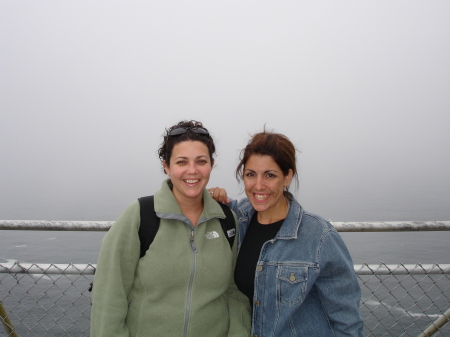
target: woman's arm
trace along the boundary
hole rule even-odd
[[[320,273],[315,283],[324,310],[329,319],[337,337],[346,336],[359,337],[363,336],[363,322],[359,311],[361,296],[361,292],[354,269],[352,260],[348,251],[342,239],[338,233],[334,231],[330,231],[324,236],[320,251]]]
[[[128,308],[128,296],[134,280],[135,271],[139,261],[140,249],[140,243],[138,234],[138,230],[140,222],[139,205],[138,200],[128,207],[110,229],[103,239],[96,270],[92,295],[91,328],[91,337],[108,337],[112,336],[123,337],[129,337],[128,330],[125,324]]]

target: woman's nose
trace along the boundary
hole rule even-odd
[[[196,163],[191,163],[190,165],[189,163],[188,169],[188,173],[192,173],[192,174],[197,172],[197,168],[195,164]]]
[[[264,187],[264,183],[262,177],[257,177],[255,183],[255,188],[258,190],[262,190]]]

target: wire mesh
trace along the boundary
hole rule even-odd
[[[92,265],[87,265],[76,274],[71,273],[65,274],[65,269],[74,269],[73,265],[68,265],[63,270],[59,264],[56,270],[60,270],[59,274],[54,270],[56,265],[48,265],[42,266],[34,265],[28,268],[16,263],[13,268],[8,268],[16,272],[8,272],[0,274],[0,285],[1,301],[17,336],[89,336],[90,312],[90,295],[88,288],[93,279],[93,274],[83,274],[84,269],[93,269]],[[33,267],[42,269],[41,274],[35,273],[27,273],[27,269],[32,271]],[[24,272],[17,272],[19,266]],[[0,322],[4,324],[4,319],[0,317]],[[12,336],[11,333],[6,332],[6,336]],[[47,275],[46,271],[51,271]]]
[[[1,302],[14,329],[11,333],[1,331],[0,336],[12,336],[14,332],[19,336],[89,336],[91,294],[88,290],[95,271],[95,265],[53,264],[22,264],[17,263],[0,264],[0,286]],[[354,267],[362,290],[361,313],[365,323],[365,336],[418,336],[450,307],[450,265],[402,265],[369,265],[366,264]],[[438,329],[434,336],[439,337],[450,336],[450,323]],[[5,326],[5,316],[0,321]]]
[[[365,336],[419,336],[428,326],[445,313],[450,306],[450,279],[449,266],[436,264],[426,268],[420,264],[412,265],[405,265],[401,264],[394,266],[381,264],[377,266],[363,265],[360,269],[356,268],[358,277],[362,292],[362,301],[360,310],[365,323]],[[450,326],[446,325],[439,328],[434,336],[450,336]]]

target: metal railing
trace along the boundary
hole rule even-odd
[[[0,322],[5,328],[6,336],[89,336],[91,294],[88,289],[95,273],[95,264],[40,264],[11,262],[0,264],[0,310]],[[382,263],[378,265],[369,264],[355,265],[355,269],[362,291],[361,313],[365,323],[365,336],[421,336],[450,336],[450,324],[445,325],[450,319],[450,264],[409,264],[387,265]],[[429,230],[450,231],[450,221],[443,222],[398,222],[332,223],[340,231],[352,232],[365,231],[424,231]],[[106,231],[114,222],[22,221],[4,221],[0,222],[0,230],[77,230]]]
[[[450,231],[450,221],[405,222],[336,222],[330,221],[335,228],[340,232],[369,232],[414,231]],[[112,221],[56,221],[34,220],[0,220],[0,230],[36,230],[59,231],[108,231],[114,222]]]

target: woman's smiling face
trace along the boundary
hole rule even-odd
[[[165,162],[162,162],[166,173],[170,178],[173,185],[172,191],[178,202],[183,201],[188,201],[193,199],[197,199],[201,200],[203,191],[209,180],[212,168],[212,164],[207,146],[203,143],[199,141],[185,141],[174,145],[170,159],[170,166]]]
[[[288,175],[285,176],[278,164],[274,161],[272,157],[267,155],[254,155],[256,154],[250,156],[244,166],[243,177],[245,188],[245,192],[253,207],[258,212],[278,212],[285,209],[285,204],[286,204],[283,193],[284,187],[290,184],[292,177],[292,170],[290,170]]]

